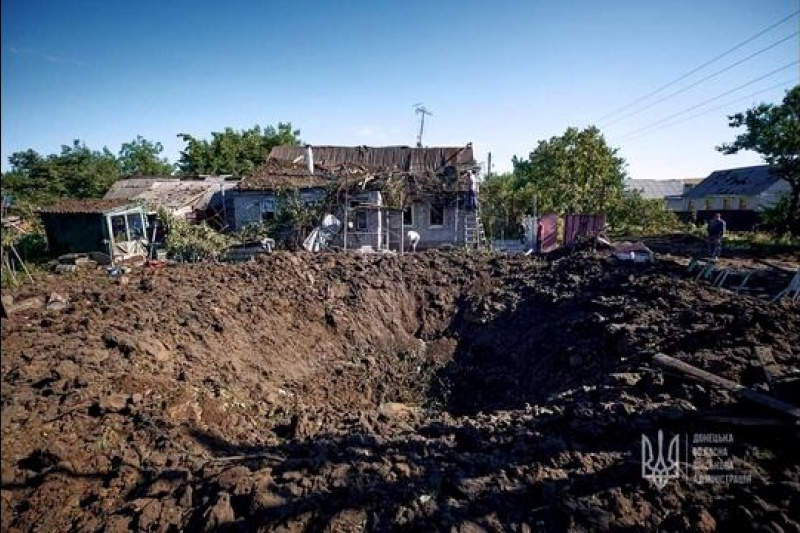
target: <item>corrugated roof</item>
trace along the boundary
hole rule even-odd
[[[350,147],[344,146],[312,146],[314,162],[325,167],[331,167],[343,164],[357,165],[388,170],[398,170],[415,173],[420,172],[441,172],[447,165],[453,165],[460,169],[476,165],[473,154],[472,144],[460,147],[427,147],[419,148],[404,146],[375,147],[361,146]],[[276,146],[271,151],[268,158],[291,162],[303,161],[306,153],[306,148],[302,146]]]
[[[173,209],[188,207],[195,209],[201,209],[209,202],[212,196],[222,188],[229,189],[237,184],[222,177],[184,178],[147,176],[143,177],[125,178],[116,181],[105,195],[105,199],[129,199],[142,201],[152,209],[164,208]]]
[[[640,191],[643,198],[648,199],[662,199],[668,196],[682,195],[684,191],[685,182],[681,179],[658,180],[652,179],[631,179],[625,181],[625,187],[630,190],[636,190]]]
[[[778,175],[771,170],[768,165],[760,165],[712,172],[708,177],[685,194],[685,198],[697,199],[708,196],[719,195],[754,196],[762,193],[781,179]]]
[[[123,178],[116,180],[103,198],[112,199],[118,198],[131,199],[135,198],[140,194],[148,190],[155,184],[161,182],[180,182],[179,178],[168,176],[149,176],[145,177],[133,177]]]
[[[135,207],[137,203],[126,199],[104,199],[61,199],[49,205],[40,207],[38,211],[44,213],[73,214],[86,214],[103,213],[116,210],[127,207]]]

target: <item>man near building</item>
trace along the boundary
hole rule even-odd
[[[709,255],[715,259],[718,259],[721,253],[722,247],[722,241],[726,233],[726,223],[722,218],[720,213],[716,213],[713,218],[709,220],[707,228]]]

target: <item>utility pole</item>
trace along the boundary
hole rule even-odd
[[[486,176],[487,180],[491,175],[491,173],[492,159],[491,152],[488,153],[487,162]]]
[[[424,106],[421,102],[414,105],[415,113],[421,115],[420,120],[420,127],[418,136],[417,141],[417,147],[422,148],[422,141],[424,126],[425,116],[434,114],[428,110]]]

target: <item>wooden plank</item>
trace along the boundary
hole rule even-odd
[[[713,415],[706,415],[698,417],[699,420],[716,423],[743,426],[753,426],[757,427],[770,426],[779,426],[786,425],[786,422],[781,420],[768,418],[748,417],[725,416]]]
[[[653,359],[654,363],[665,369],[679,372],[693,378],[712,384],[729,391],[738,397],[745,399],[780,412],[800,421],[800,408],[767,395],[752,390],[732,381],[713,374],[664,354],[656,354]]]

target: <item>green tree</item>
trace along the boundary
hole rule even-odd
[[[268,126],[263,129],[257,125],[249,129],[239,131],[232,128],[226,128],[220,132],[212,132],[211,140],[200,139],[182,132],[177,136],[187,144],[181,152],[178,167],[183,175],[194,175],[203,174],[244,176],[264,162],[270,150],[277,145],[296,145],[300,143],[299,130],[293,130],[290,123],[279,123],[277,127]]]
[[[525,196],[532,199],[535,193],[540,212],[573,213],[587,213],[604,212],[621,194],[626,173],[624,159],[618,155],[618,151],[608,145],[597,127],[592,126],[585,129],[569,128],[564,134],[539,143],[526,159],[514,158],[514,188],[525,190]]]
[[[14,153],[9,157],[10,171],[3,175],[2,186],[9,189],[24,200],[39,201],[58,196],[82,198],[100,197],[105,193],[117,177],[117,159],[106,147],[99,151],[90,149],[79,140],[75,140],[72,145],[63,145],[59,154],[52,154],[44,157],[33,150],[28,150]]]
[[[759,153],[775,172],[791,186],[786,220],[780,225],[779,230],[784,231],[789,229],[795,234],[800,233],[800,85],[795,85],[785,96],[780,105],[763,103],[744,112],[729,116],[730,126],[734,128],[744,127],[746,131],[738,135],[733,142],[723,144],[716,149],[725,154],[734,154],[742,150],[751,150]]]
[[[122,144],[121,148],[118,155],[119,174],[129,176],[153,176],[170,175],[174,169],[174,165],[171,164],[167,158],[159,157],[163,150],[163,145],[159,142],[153,142],[146,139],[141,136],[137,136],[133,141]]]
[[[641,192],[637,190],[624,190],[608,208],[608,217],[610,229],[616,233],[631,235],[649,235],[678,230],[683,226],[675,213],[669,210],[663,199],[649,199],[642,197]]]

